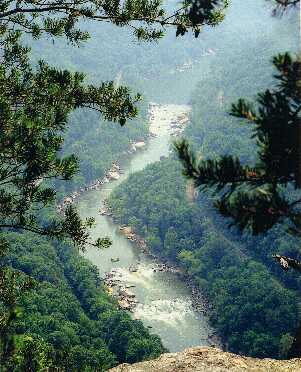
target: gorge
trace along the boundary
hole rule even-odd
[[[103,184],[100,190],[89,191],[83,194],[76,202],[82,217],[93,216],[96,221],[96,228],[91,232],[97,236],[108,236],[112,241],[112,246],[100,252],[96,249],[89,248],[85,254],[98,268],[102,276],[111,271],[111,278],[120,281],[121,287],[131,286],[130,291],[136,295],[138,303],[133,310],[133,317],[142,320],[145,325],[151,328],[151,332],[159,334],[165,347],[172,351],[178,351],[190,346],[214,344],[218,343],[205,315],[205,304],[202,312],[195,310],[193,304],[197,298],[193,299],[190,291],[176,273],[165,270],[160,271],[160,262],[144,253],[120,232],[119,227],[109,217],[98,212],[104,208],[104,202],[118,185],[126,180],[129,175],[143,169],[148,165],[169,155],[171,136],[174,132],[173,126],[181,116],[188,114],[189,107],[182,105],[154,105],[150,113],[150,132],[156,137],[151,137],[145,149],[139,150],[130,156],[129,160],[121,164],[122,173],[118,179]],[[133,265],[138,268],[133,273],[129,270]],[[118,257],[118,262],[112,262],[115,257]]]
[[[274,11],[274,0],[212,0],[216,4],[226,4],[225,18],[213,18],[222,21],[187,31],[179,26],[163,27],[165,20],[153,24],[163,29],[164,37],[152,29],[152,20],[142,21],[142,28],[136,28],[141,19],[134,18],[151,10],[143,7],[162,7],[156,17],[168,13],[180,5],[174,0],[159,4],[156,0],[61,0],[55,3],[70,15],[65,17],[53,9],[39,16],[45,0],[7,1],[1,4],[9,19],[3,22],[0,8],[0,154],[4,160],[0,165],[0,370],[41,372],[46,370],[75,371],[75,372],[158,371],[299,370],[300,360],[275,361],[288,358],[300,320],[301,276],[292,270],[283,271],[272,256],[275,254],[300,259],[300,237],[288,233],[288,223],[276,223],[290,209],[265,208],[271,194],[270,189],[257,188],[263,202],[256,205],[248,198],[249,208],[241,203],[243,213],[262,217],[260,227],[272,222],[270,230],[255,236],[230,224],[234,216],[218,203],[223,188],[238,174],[238,185],[244,180],[249,186],[261,181],[279,182],[276,178],[263,178],[263,169],[274,169],[274,165],[288,157],[294,165],[295,135],[292,134],[291,123],[297,116],[281,109],[276,116],[270,115],[270,110],[258,110],[258,115],[266,114],[269,131],[278,145],[272,148],[286,150],[277,158],[260,156],[258,149],[264,142],[264,148],[275,142],[258,137],[259,120],[255,126],[245,125],[246,120],[257,120],[257,109],[269,102],[273,109],[293,107],[300,97],[295,94],[292,101],[285,96],[296,85],[290,85],[275,104],[270,93],[284,84],[290,76],[282,65],[291,66],[300,48],[299,12],[295,7],[281,14]],[[187,169],[174,141],[184,140],[189,143],[192,166],[186,161]],[[91,20],[91,9],[83,8],[78,12],[68,8],[71,2],[76,7],[93,3],[102,16]],[[286,192],[289,200],[298,197],[299,191],[290,185]],[[243,106],[241,98],[254,102],[260,91],[261,99],[252,105]],[[258,172],[257,164],[271,158],[271,167],[261,167]],[[24,29],[16,31],[14,22],[23,22]],[[37,14],[31,17],[29,5],[38,8]],[[225,169],[217,162],[222,158],[227,160]],[[235,173],[240,160],[242,173]],[[280,183],[295,172],[280,177]],[[209,187],[205,190],[199,187],[208,181]],[[153,32],[144,35],[144,26]],[[248,220],[241,217],[241,226]]]

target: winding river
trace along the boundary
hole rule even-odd
[[[93,216],[97,224],[92,233],[94,237],[109,236],[114,243],[109,249],[101,251],[89,248],[85,254],[98,268],[101,276],[114,270],[120,281],[130,287],[139,302],[133,313],[133,317],[139,319],[156,334],[160,335],[164,345],[172,352],[178,351],[191,346],[212,344],[213,331],[208,324],[208,320],[202,312],[195,311],[192,305],[192,295],[189,289],[177,275],[170,272],[155,270],[156,262],[144,254],[120,232],[119,227],[114,224],[110,218],[99,215],[99,210],[104,207],[104,201],[117,186],[133,173],[142,170],[149,164],[160,161],[160,156],[168,156],[171,138],[170,127],[175,117],[187,110],[187,106],[165,105],[155,113],[150,130],[154,126],[157,136],[151,139],[145,149],[137,151],[126,163],[121,164],[124,172],[119,179],[103,185],[101,189],[87,192],[81,195],[77,202],[82,217]],[[149,90],[158,101],[171,102],[179,102],[175,99],[179,96],[181,101],[186,103],[197,80],[206,82],[206,76],[212,74],[211,59],[217,53],[222,64],[226,63],[229,67],[228,74],[235,74],[231,69],[231,60],[238,57],[242,59],[242,68],[251,59],[257,58],[260,66],[265,66],[268,76],[271,74],[270,60],[273,55],[286,50],[299,50],[298,13],[293,12],[282,18],[271,17],[270,3],[262,0],[234,0],[225,20],[217,29],[205,32],[200,42],[207,51],[198,64],[185,71],[177,71],[177,78],[167,76],[171,98],[169,100],[165,91],[159,97],[158,80],[162,76],[153,79],[153,86]],[[257,81],[253,92],[249,92],[247,79],[237,84],[239,95],[253,94],[267,85],[267,77],[257,73]],[[128,268],[133,265],[138,267],[136,272],[130,272]],[[119,262],[111,262],[111,258],[119,258]],[[220,88],[218,80],[216,85]]]
[[[119,179],[103,185],[102,190],[94,190],[83,194],[77,201],[79,210],[82,217],[93,216],[96,221],[96,227],[91,234],[95,236],[109,236],[113,243],[111,248],[101,251],[90,247],[85,254],[99,269],[100,275],[104,275],[112,270],[122,283],[130,287],[139,302],[133,313],[134,318],[139,319],[156,334],[160,335],[164,345],[172,352],[178,351],[191,346],[202,345],[209,345],[213,343],[212,338],[213,331],[208,324],[208,320],[204,314],[195,310],[192,305],[192,293],[175,273],[156,270],[156,262],[142,252],[120,232],[119,226],[115,225],[109,217],[100,215],[99,211],[104,205],[104,201],[117,186],[121,183],[131,174],[143,169],[149,164],[159,161],[161,156],[167,156],[170,150],[171,126],[174,119],[188,110],[187,106],[175,105],[159,106],[154,112],[150,128],[157,136],[150,139],[146,149],[138,151],[133,155],[129,161],[122,165],[123,171]],[[137,272],[130,272],[128,268],[133,265],[137,266]],[[111,262],[111,258],[119,257],[119,262]]]

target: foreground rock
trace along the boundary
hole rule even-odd
[[[242,371],[261,372],[289,372],[294,372],[301,371],[301,359],[295,359],[283,361],[270,359],[258,359],[241,356],[235,354],[224,352],[217,348],[199,347],[194,347],[178,353],[170,353],[161,355],[158,359],[134,364],[133,365],[125,364],[120,365],[110,370],[112,372],[190,372],[194,371],[199,372],[224,372],[229,371],[238,372]]]

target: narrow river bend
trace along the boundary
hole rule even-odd
[[[182,113],[187,112],[187,106],[171,105],[164,105],[156,108],[153,113],[150,130],[158,135],[154,138],[151,138],[145,150],[137,151],[126,164],[122,165],[124,173],[122,173],[119,179],[103,185],[102,190],[95,190],[84,193],[77,201],[79,210],[82,217],[93,216],[96,221],[96,227],[91,234],[95,236],[109,236],[113,243],[111,248],[101,251],[89,247],[84,255],[98,268],[101,276],[113,270],[123,284],[134,287],[131,290],[139,302],[133,313],[134,318],[141,319],[144,324],[161,337],[164,346],[172,352],[178,351],[191,346],[212,344],[211,338],[213,331],[210,327],[206,316],[193,310],[191,292],[175,273],[153,270],[156,265],[155,261],[144,254],[120,232],[119,226],[115,225],[109,217],[99,215],[99,210],[104,206],[103,202],[117,186],[121,183],[131,174],[143,169],[149,164],[159,161],[161,156],[168,156],[170,145],[171,135],[170,131],[172,122]],[[129,272],[130,265],[138,266],[136,272]],[[119,262],[111,262],[111,258],[119,257]]]

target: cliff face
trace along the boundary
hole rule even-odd
[[[161,355],[158,359],[137,363],[132,365],[128,364],[123,364],[109,370],[112,372],[198,372],[224,372],[228,371],[235,372],[245,371],[258,372],[296,372],[301,371],[301,359],[293,359],[284,361],[269,359],[258,359],[241,356],[235,354],[224,352],[219,349],[212,347],[197,347],[190,348],[178,353],[170,353]]]

